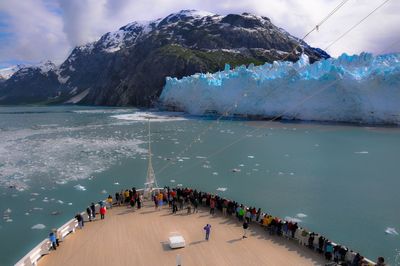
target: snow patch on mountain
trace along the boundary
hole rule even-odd
[[[307,56],[303,55],[296,63],[288,62],[275,62],[255,67],[253,65],[243,66],[230,70],[229,64],[223,71],[212,74],[197,74],[179,79],[168,77],[160,98],[164,105],[177,107],[191,114],[205,114],[211,111],[223,114],[257,115],[265,117],[277,117],[287,119],[358,122],[376,124],[400,124],[400,53],[377,56],[367,53],[351,56],[344,54],[336,59],[331,58],[310,64]]]
[[[17,66],[12,66],[5,68],[0,69],[0,77],[4,79],[8,79],[16,72],[22,68],[26,66],[22,65],[15,65]]]

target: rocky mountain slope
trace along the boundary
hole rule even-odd
[[[296,52],[288,56],[288,60],[296,61],[302,53],[306,54],[312,62],[330,56],[323,51],[312,47],[275,25],[267,18],[244,13],[240,15],[232,14],[224,16],[193,10],[183,10],[161,19],[144,23],[134,22],[122,27],[118,31],[106,33],[98,41],[75,48],[64,62],[58,67],[50,62],[46,62],[38,66],[21,68],[6,80],[0,83],[0,104],[57,103],[121,106],[131,105],[136,106],[150,106],[157,100],[168,76],[179,78],[196,73],[214,72],[224,68],[225,62],[233,66],[253,63],[257,65],[285,58],[297,46]]]

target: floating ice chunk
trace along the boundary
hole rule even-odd
[[[218,172],[213,172],[212,174],[216,176],[218,175]]]
[[[132,114],[128,114],[114,115],[110,117],[118,119],[122,120],[135,121],[148,121],[149,118],[153,122],[161,122],[176,121],[180,121],[187,120],[187,118],[183,117],[184,113],[174,112],[136,112]]]
[[[6,214],[8,214],[12,212],[13,211],[9,208],[8,208],[3,212]]]
[[[302,222],[302,220],[298,218],[287,216],[284,218],[284,220],[293,222],[298,223]]]
[[[119,185],[119,182],[115,182],[112,184],[116,185]]]
[[[176,181],[173,179],[170,180],[171,183],[175,183]]]
[[[44,229],[47,227],[43,224],[37,224],[33,226],[32,225],[31,229],[40,230]]]
[[[196,156],[197,159],[206,159],[208,157],[202,156]]]
[[[73,205],[71,202],[67,204],[70,206]]]
[[[304,218],[308,216],[307,215],[303,213],[300,213],[296,214],[296,217],[300,218]]]
[[[283,175],[285,173],[281,172],[278,172],[278,175]]]
[[[67,181],[65,180],[58,180],[57,179],[56,184],[63,185],[67,183]]]
[[[107,192],[104,188],[101,192],[103,194],[107,194]]]
[[[220,191],[222,191],[223,192],[227,190],[227,188],[225,187],[219,187],[215,190]]]
[[[292,172],[290,172],[290,175],[294,175],[294,173]]]
[[[177,184],[177,187],[182,187],[184,185],[180,184]]]
[[[183,162],[183,159],[180,159],[177,161],[182,162]]]
[[[61,200],[56,201],[60,204],[64,204],[65,203]]]
[[[251,159],[254,159],[256,157],[252,155],[248,155],[247,157]]]
[[[38,193],[31,193],[32,196],[37,196],[41,194]]]
[[[357,154],[367,154],[370,152],[366,151],[358,151],[353,153]]]
[[[240,172],[241,170],[242,169],[235,168],[231,170],[233,171],[231,172]]]
[[[26,217],[27,216],[31,214],[28,212],[25,213]]]
[[[201,167],[206,168],[211,168],[211,166],[207,164],[203,164],[203,166]]]
[[[239,164],[239,167],[244,167],[246,165],[242,164]]]
[[[50,201],[46,198],[45,197],[42,201],[47,203],[48,202]]]
[[[34,207],[33,210],[43,210],[43,208],[39,207]]]
[[[74,188],[79,191],[86,191],[86,188],[83,186],[79,184],[77,185],[75,185]]]
[[[10,222],[8,223],[13,222],[13,219],[9,218],[5,220],[7,221],[5,222]]]
[[[391,227],[387,227],[385,231],[386,234],[395,235],[399,235],[399,234],[396,230],[395,228]]]

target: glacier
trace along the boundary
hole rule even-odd
[[[343,54],[339,57],[322,60],[310,64],[307,56],[303,54],[297,62],[277,61],[259,66],[240,66],[233,69],[226,63],[225,70],[214,73],[201,73],[179,79],[168,77],[160,97],[162,105],[175,108],[196,115],[202,115],[210,113],[217,113],[229,116],[240,115],[250,115],[273,119],[278,118],[293,120],[324,121],[345,122],[375,124],[400,124],[400,53],[396,53],[376,56],[369,53],[362,53],[358,55],[351,55]]]

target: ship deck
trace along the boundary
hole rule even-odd
[[[251,224],[248,233],[248,238],[242,239],[243,230],[240,223],[233,217],[224,217],[218,213],[212,217],[206,209],[200,209],[198,213],[187,215],[186,211],[173,215],[167,206],[163,210],[157,211],[150,202],[146,202],[144,207],[139,210],[133,210],[125,206],[117,207],[108,210],[104,221],[97,215],[95,221],[85,223],[83,230],[77,229],[75,233],[64,240],[56,250],[42,258],[39,262],[39,266],[62,265],[176,265],[176,257],[179,253],[183,265],[322,265],[326,263],[323,257],[303,246],[298,245],[294,241],[275,236],[271,236],[256,224]],[[187,247],[178,249],[170,249],[167,241],[171,232],[179,232],[185,239]],[[208,223],[212,225],[210,240],[205,242],[203,226]]]

